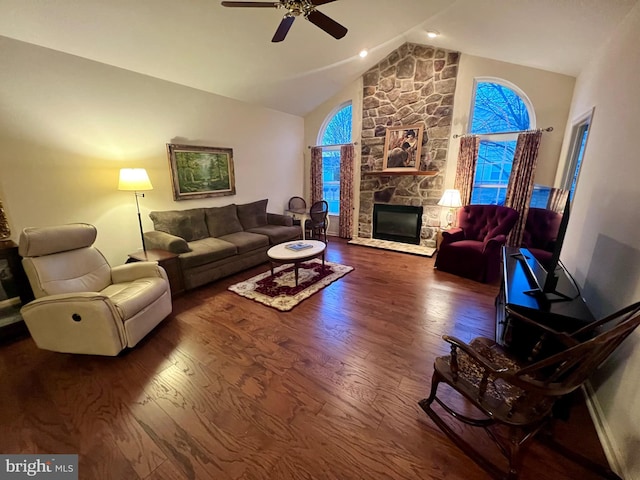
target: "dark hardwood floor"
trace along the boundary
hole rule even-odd
[[[337,480],[408,479],[489,479],[487,474],[461,453],[434,425],[416,403],[428,393],[434,357],[449,352],[440,335],[451,334],[467,340],[479,335],[493,337],[495,285],[484,285],[433,270],[433,259],[357,246],[331,238],[326,259],[353,266],[355,270],[288,312],[280,312],[227,291],[227,286],[269,269],[266,264],[175,298],[173,314],[134,349],[115,357],[76,356],[39,350],[29,337],[0,346],[0,453],[79,453],[81,479],[333,479]],[[534,443],[525,461],[522,479],[549,480],[592,479],[599,478],[543,446]],[[604,462],[604,457],[585,406],[578,405],[561,432],[567,443]]]

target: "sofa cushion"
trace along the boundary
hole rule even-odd
[[[243,231],[243,229],[237,215],[237,208],[235,204],[231,204],[223,207],[217,207],[205,208],[205,219],[209,234],[209,236],[218,238],[230,234]]]
[[[268,247],[270,243],[268,236],[242,231],[222,236],[220,239],[226,241],[235,245],[239,254],[241,254],[263,247]]]
[[[301,234],[300,226],[291,226],[269,225],[265,225],[263,226],[250,229],[249,232],[258,234],[265,235],[269,238],[271,244],[274,245],[298,238]]]
[[[248,230],[254,228],[267,225],[267,215],[266,211],[268,199],[264,199],[252,203],[237,205],[237,215],[244,230]]]
[[[237,247],[233,244],[217,238],[208,237],[203,239],[194,241],[189,243],[191,251],[184,253],[179,256],[182,267],[186,269],[216,261],[237,254]]]
[[[197,209],[166,211],[152,211],[149,215],[154,224],[154,229],[168,233],[172,235],[184,238],[188,242],[204,239],[209,236],[205,219],[204,208],[195,208]]]

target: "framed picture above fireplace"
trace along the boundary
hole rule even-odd
[[[415,124],[417,125],[391,127],[387,127],[384,147],[383,170],[391,172],[414,171],[418,171],[420,162],[424,125]]]

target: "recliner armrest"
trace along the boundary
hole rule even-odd
[[[450,229],[442,231],[442,245],[457,242],[465,239],[464,231],[460,227],[455,227]]]
[[[162,249],[176,254],[185,253],[191,251],[186,240],[181,237],[175,236],[165,232],[155,230],[153,231],[144,232],[144,236],[146,247],[149,249]]]
[[[155,262],[135,262],[131,263],[112,267],[111,272],[112,283],[122,283],[134,281],[140,278],[151,277],[163,277],[161,270],[163,269]]]
[[[484,240],[483,247],[483,252],[494,251],[499,251],[502,246],[506,243],[506,235],[501,234],[494,237],[490,238]]]
[[[267,223],[272,225],[289,226],[293,226],[293,218],[289,216],[280,214],[267,213]]]
[[[77,300],[81,301],[92,300],[108,300],[108,297],[105,296],[98,292],[88,291],[90,292],[78,292],[49,295],[35,299],[28,303],[22,307],[32,306],[49,302],[70,301]]]

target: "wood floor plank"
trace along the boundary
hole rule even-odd
[[[227,480],[233,478],[221,466],[218,460],[210,451],[207,444],[204,444],[188,430],[182,427],[172,418],[153,400],[137,407],[134,412],[137,421],[147,434],[163,452],[175,467],[183,473],[187,479],[195,479],[218,478],[222,480]],[[194,419],[189,423],[198,421]]]
[[[188,479],[187,475],[178,468],[174,463],[169,460],[167,460],[160,465],[143,480],[186,480]]]
[[[487,480],[489,476],[459,451],[422,411],[417,402],[428,394],[435,357],[450,352],[441,336],[447,334],[467,340],[477,336],[494,336],[494,301],[499,285],[485,285],[434,270],[434,259],[351,245],[332,237],[327,248],[327,260],[352,266],[356,269],[287,312],[280,312],[227,291],[228,286],[268,270],[267,263],[186,293],[174,299],[173,314],[136,346],[116,357],[76,356],[38,350],[30,337],[0,346],[0,450],[4,453],[79,453],[81,479],[173,480],[190,479],[251,480],[357,480],[386,479]],[[523,480],[593,480],[597,477],[535,441],[524,463]],[[604,463],[604,455],[584,403],[558,432],[566,444],[580,447],[593,458]],[[454,426],[480,444],[484,438]]]

